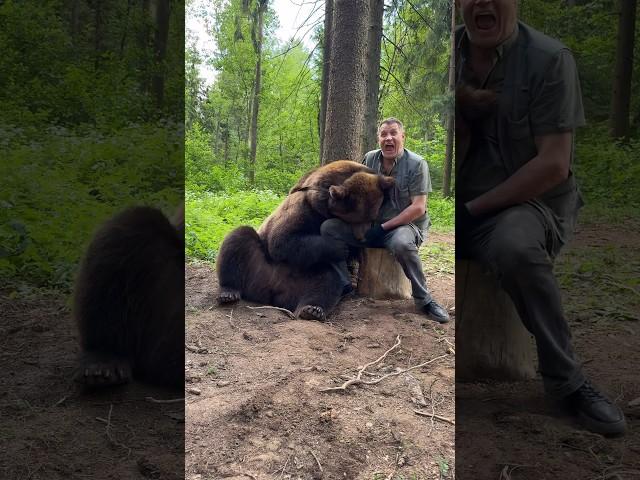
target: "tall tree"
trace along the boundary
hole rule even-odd
[[[629,115],[631,96],[631,88],[635,32],[637,0],[619,0],[619,14],[615,69],[612,96],[612,105],[610,121],[611,135],[616,138],[629,136]]]
[[[446,119],[446,144],[443,174],[443,194],[446,198],[451,196],[451,182],[453,159],[453,151],[455,128],[454,122],[455,114],[453,108],[449,108]],[[448,91],[452,95],[455,87],[455,37],[456,15],[455,8],[451,7],[451,48],[449,62]]]
[[[250,155],[249,181],[253,184],[255,180],[255,168],[258,138],[258,117],[260,102],[262,75],[262,54],[264,15],[268,5],[268,0],[257,0],[256,9],[253,15],[253,22],[251,32],[252,41],[256,58],[254,85],[251,103],[251,112],[249,133]]]
[[[155,6],[155,11],[154,58],[156,65],[154,74],[152,80],[152,91],[158,108],[162,108],[164,104],[165,74],[166,66],[163,64],[166,58],[169,33],[170,5],[170,0],[156,0]]]
[[[366,88],[366,59],[369,15],[369,0],[335,0],[334,4],[331,45],[326,117],[323,146],[322,163],[325,164],[338,159],[348,159],[355,160],[361,157],[362,149],[362,132],[364,123]]]
[[[375,146],[377,139],[377,129],[379,107],[380,73],[381,43],[382,39],[384,8],[384,0],[370,0],[370,10],[367,46],[367,77],[366,106],[363,131],[362,155]]]
[[[332,47],[331,43],[332,35],[334,0],[326,0],[325,3],[324,29],[323,34],[323,50],[321,92],[318,127],[319,125],[320,151],[320,161],[322,162],[324,139],[324,133],[326,118],[327,99],[329,78],[331,53]]]

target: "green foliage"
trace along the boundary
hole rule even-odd
[[[632,139],[627,142],[612,142],[608,135],[606,125],[597,125],[579,132],[576,153],[575,172],[587,204],[595,204],[609,216],[625,211],[627,212],[640,211],[640,140]]]
[[[233,193],[215,193],[207,192],[199,194],[188,193],[186,199],[186,253],[188,258],[214,261],[218,249],[225,235],[235,228],[241,225],[248,225],[257,228],[282,200],[282,197],[270,191],[246,191]]]
[[[50,127],[51,135],[40,141],[25,138],[20,129],[4,127],[5,148],[0,168],[5,193],[0,204],[0,276],[8,283],[69,289],[81,254],[96,226],[117,211],[128,205],[146,204],[163,207],[169,215],[180,201],[183,181],[181,136],[178,127],[173,128],[174,136],[164,125],[131,125],[108,135],[93,131],[80,132],[60,127]]]
[[[443,198],[442,193],[437,191],[434,191],[428,195],[428,213],[432,224],[431,229],[442,232],[449,232],[453,230],[454,226],[454,200],[451,198]]]

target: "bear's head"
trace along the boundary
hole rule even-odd
[[[350,224],[361,224],[373,222],[377,217],[384,198],[384,191],[392,187],[394,183],[394,178],[366,172],[356,172],[339,185],[332,185],[329,189],[329,199],[328,206],[330,214]]]

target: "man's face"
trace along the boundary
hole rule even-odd
[[[457,5],[463,18],[464,23],[471,43],[476,46],[482,48],[495,48],[504,41],[513,33],[517,20],[517,0],[456,0]]]
[[[404,145],[405,135],[400,126],[396,123],[385,124],[379,126],[378,135],[379,147],[381,148],[383,157],[389,159],[395,159],[402,151]]]

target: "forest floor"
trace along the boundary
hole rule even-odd
[[[107,391],[90,393],[82,391],[73,380],[79,348],[77,336],[65,295],[54,293],[49,295],[33,294],[19,300],[11,292],[0,292],[0,446],[0,478],[9,480],[152,479],[177,480],[184,477],[184,408],[182,391],[172,392],[135,383]],[[153,403],[147,397],[158,399],[179,399],[176,403]]]
[[[344,299],[326,323],[289,319],[282,311],[251,308],[246,302],[224,307],[215,306],[216,274],[210,265],[187,266],[186,289],[187,350],[186,355],[186,468],[188,480],[209,479],[322,479],[373,480],[396,479],[417,480],[454,478],[454,420],[454,322],[441,326],[415,312],[412,300],[381,301],[355,296]],[[453,234],[433,234],[422,252],[430,289],[441,303],[449,308],[454,304]],[[367,368],[364,379],[369,380],[432,360],[429,365],[386,378],[376,385],[352,385],[342,392],[321,392],[323,388],[336,387],[357,374],[359,368],[377,359],[394,345],[399,335],[401,343],[382,361]],[[415,411],[441,416],[444,420],[418,415]]]
[[[636,221],[623,224],[584,224],[578,227],[573,240],[556,262],[556,271],[562,289],[565,309],[573,334],[576,353],[583,363],[586,375],[623,409],[628,422],[628,433],[624,437],[608,439],[583,430],[574,418],[562,414],[557,404],[546,398],[539,379],[513,383],[458,383],[456,390],[456,467],[458,480],[549,480],[564,479],[587,480],[628,480],[640,478],[640,295],[640,224]]]

